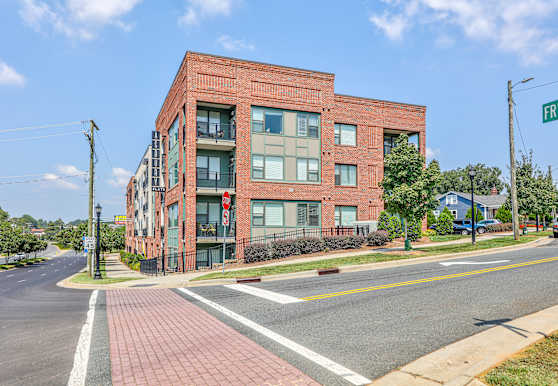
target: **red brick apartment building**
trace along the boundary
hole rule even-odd
[[[156,120],[156,130],[160,132],[163,179],[166,193],[155,193],[154,225],[154,255],[164,255],[165,267],[178,270],[190,270],[221,261],[219,245],[227,243],[227,255],[234,254],[236,243],[243,239],[281,233],[302,228],[325,228],[352,224],[356,221],[376,220],[383,206],[378,182],[382,179],[384,154],[390,151],[396,136],[404,132],[425,154],[425,107],[421,106],[338,94],[334,92],[334,74],[191,52],[187,51]],[[226,189],[232,196],[231,224],[225,235],[221,224],[221,195]],[[128,185],[128,200],[133,194],[133,186]],[[127,247],[134,243],[128,239]]]

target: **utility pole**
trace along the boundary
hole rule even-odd
[[[94,159],[95,153],[94,130],[99,130],[99,129],[92,119],[90,122],[90,133],[86,135],[89,141],[90,147],[90,153],[89,176],[89,204],[88,233],[88,237],[93,237],[93,215],[94,193]],[[93,276],[93,268],[92,259],[93,255],[92,251],[88,251],[88,256],[87,260],[89,276]]]
[[[514,142],[513,112],[512,83],[510,79],[508,82],[508,99],[509,121],[509,137],[510,159],[510,171],[511,175],[510,180],[510,187],[512,214],[513,235],[515,240],[519,240],[519,229],[518,206],[517,198],[516,175],[515,149]]]

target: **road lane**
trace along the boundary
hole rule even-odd
[[[330,298],[326,300],[281,304],[222,286],[189,288],[193,292],[341,364],[362,375],[373,379],[432,351],[495,325],[556,304],[558,300],[558,260],[443,280],[420,283],[410,286],[403,286]],[[461,265],[442,266],[438,262],[410,266],[345,274],[254,284],[250,286],[297,298],[391,283],[410,281],[429,277],[464,273],[471,270],[471,266]],[[298,367],[314,378],[325,384],[344,384],[302,358],[196,301],[189,297],[198,305]],[[509,264],[518,264],[558,256],[558,242],[553,242],[550,246],[527,249],[520,251],[473,257],[468,257],[467,261],[511,260]],[[481,265],[474,268],[484,269]]]

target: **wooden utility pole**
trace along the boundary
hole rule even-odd
[[[516,175],[515,149],[514,142],[513,112],[512,83],[510,79],[508,82],[508,99],[509,121],[509,137],[510,159],[510,188],[512,212],[512,220],[514,239],[519,241],[519,229],[518,206],[517,198]]]
[[[88,221],[88,236],[93,238],[93,217],[94,195],[94,161],[95,153],[94,130],[100,130],[96,125],[93,120],[90,120],[90,132],[87,136],[89,141],[90,147],[90,153],[89,176],[89,205],[88,212],[89,216]],[[93,273],[93,264],[92,259],[93,255],[92,251],[88,251],[87,263],[88,265],[88,272],[91,277]]]

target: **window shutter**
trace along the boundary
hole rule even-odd
[[[283,204],[273,204],[267,203],[265,207],[265,226],[283,226]]]
[[[280,157],[265,157],[265,179],[275,179],[279,180],[283,179],[283,159]]]

